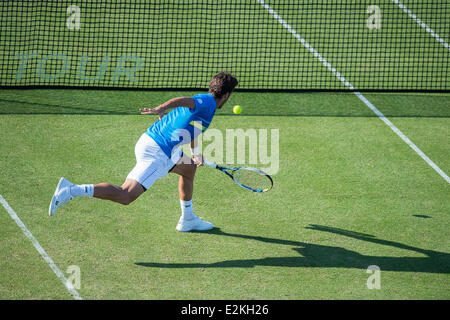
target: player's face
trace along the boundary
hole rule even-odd
[[[228,100],[231,94],[232,93],[228,93],[224,95],[220,100],[218,104],[218,109],[220,109]]]

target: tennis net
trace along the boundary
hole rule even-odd
[[[342,0],[338,1],[320,0],[171,0],[163,1],[141,0],[89,0],[5,1],[0,2],[1,35],[0,60],[0,87],[61,87],[151,89],[206,89],[212,75],[220,71],[229,71],[238,77],[240,90],[273,90],[444,91],[450,91],[450,46],[450,0]]]

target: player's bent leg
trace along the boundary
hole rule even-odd
[[[180,175],[178,187],[180,199],[186,201],[192,200],[194,179],[197,167],[192,160],[192,159],[183,154],[182,158],[178,162],[172,170],[171,172]]]
[[[109,183],[102,183],[94,185],[94,197],[96,198],[108,200],[116,202],[124,205],[128,205],[138,198],[145,190],[139,182],[135,180],[127,178],[124,183],[120,187]]]
[[[179,175],[179,186],[178,184],[180,199],[180,203],[182,210],[182,214],[177,225],[176,230],[183,232],[196,231],[204,231],[213,229],[214,225],[212,223],[202,220],[193,213],[192,199],[194,179],[197,167],[190,158],[185,155],[183,156],[172,170],[171,172]]]

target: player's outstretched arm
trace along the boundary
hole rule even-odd
[[[140,109],[141,114],[146,115],[151,114],[155,114],[159,115],[159,119],[161,120],[164,115],[164,114],[167,109],[179,107],[184,107],[195,108],[195,102],[193,98],[191,97],[180,97],[176,98],[173,98],[166,102],[155,108],[146,108]]]
[[[190,145],[191,153],[191,157],[198,168],[198,166],[202,166],[204,161],[203,155],[202,155],[198,146],[198,137],[196,137],[191,141]]]

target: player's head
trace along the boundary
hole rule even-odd
[[[230,96],[234,89],[238,84],[238,80],[234,76],[227,72],[220,72],[212,77],[209,86],[209,93],[215,98],[218,103],[217,107],[220,108],[224,105]]]

